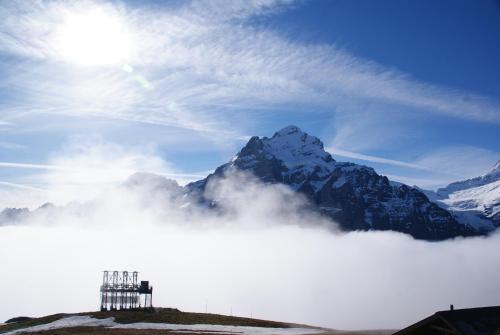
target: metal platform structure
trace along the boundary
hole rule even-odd
[[[149,309],[153,307],[152,302],[152,294],[153,290],[152,286],[149,286],[149,281],[138,281],[138,272],[136,271],[131,272],[127,271],[103,271],[103,280],[100,288],[101,298],[100,311],[108,311],[132,309]]]

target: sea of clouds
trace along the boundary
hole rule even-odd
[[[282,185],[265,185],[248,175],[235,173],[214,181],[206,190],[217,202],[220,210],[212,211],[189,202],[188,198],[178,197],[177,189],[160,178],[144,179],[144,183],[123,183],[104,189],[92,199],[51,208],[32,216],[25,222],[0,227],[1,298],[0,320],[21,315],[38,316],[61,312],[79,312],[99,309],[99,287],[103,270],[139,270],[141,279],[150,281],[154,287],[154,305],[192,311],[218,313],[311,324],[341,329],[400,328],[439,310],[447,309],[452,302],[456,308],[499,304],[500,262],[500,234],[484,238],[458,239],[436,243],[415,240],[407,235],[391,232],[339,232],[330,221],[304,210],[305,200]]]

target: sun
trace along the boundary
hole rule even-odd
[[[114,13],[106,11],[100,8],[95,8],[79,13],[68,13],[56,31],[56,49],[60,57],[67,61],[81,65],[91,66],[104,65],[123,65],[128,61],[132,53],[132,42],[131,35],[123,21],[119,16]]]

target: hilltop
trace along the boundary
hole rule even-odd
[[[134,329],[133,325],[140,323],[143,328],[145,323],[150,324],[163,325],[167,324],[173,326],[169,329],[155,329],[147,328],[149,333],[160,334],[175,333],[175,330],[180,331],[188,330],[191,325],[212,325],[242,327],[251,327],[285,329],[304,329],[317,330],[318,328],[304,325],[249,318],[207,313],[201,313],[183,312],[177,309],[169,308],[155,308],[151,310],[127,310],[88,312],[69,314],[62,313],[36,318],[22,318],[17,322],[10,322],[0,326],[0,334],[9,334],[15,330],[17,334],[29,329],[29,334],[95,334],[99,333],[114,334],[142,334],[145,329]],[[122,329],[110,328],[118,324],[132,327]],[[197,333],[215,333],[213,329],[201,330]],[[183,326],[187,329],[175,329]],[[51,324],[55,327],[47,326]]]
[[[143,335],[147,334],[156,335],[173,335],[191,333],[202,334],[220,334],[229,335],[233,334],[252,335],[296,335],[320,333],[326,335],[344,334],[365,335],[388,335],[394,331],[388,330],[349,331],[339,331],[306,325],[258,319],[207,313],[201,313],[183,312],[177,309],[169,308],[155,308],[151,310],[130,310],[95,312],[87,312],[72,314],[57,314],[36,318],[22,318],[17,322],[10,322],[0,326],[0,334],[61,335]]]

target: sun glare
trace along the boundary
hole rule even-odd
[[[132,44],[130,35],[122,21],[118,16],[112,13],[108,13],[101,9],[93,9],[82,13],[72,13],[67,16],[56,32],[57,46],[57,51],[64,60],[83,65],[120,65],[126,63],[129,59],[131,55]]]

